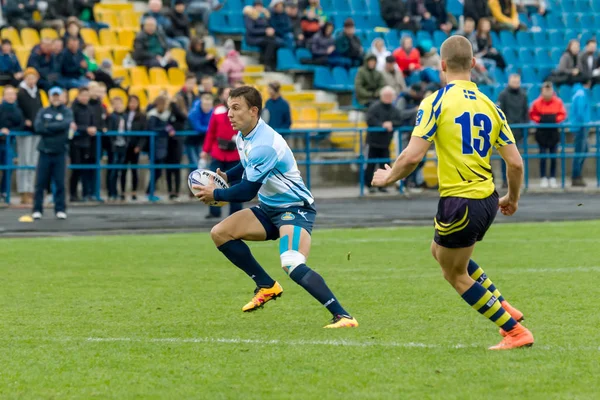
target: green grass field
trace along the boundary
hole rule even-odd
[[[444,280],[429,252],[432,228],[370,229],[315,231],[309,265],[321,272],[340,300],[360,323],[359,329],[323,330],[330,314],[281,271],[276,242],[250,244],[256,256],[285,289],[283,297],[252,314],[243,314],[240,307],[252,297],[253,283],[214,248],[207,233],[191,235],[76,237],[37,239],[3,239],[1,245],[0,399],[23,399],[329,399],[597,399],[600,394],[600,315],[598,305],[600,222],[495,225],[478,246],[474,257],[510,302],[526,314],[526,324],[536,336],[533,348],[499,353],[486,350],[501,340],[494,325],[468,307]]]

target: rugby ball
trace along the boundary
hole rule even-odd
[[[192,188],[194,185],[198,186],[206,186],[210,184],[210,180],[211,176],[214,180],[214,183],[217,189],[225,189],[229,188],[228,184],[215,172],[205,169],[197,169],[190,173],[188,177],[188,185],[191,192],[195,195],[198,193],[198,190]],[[226,202],[220,202],[214,201],[208,205],[220,207],[228,203]]]

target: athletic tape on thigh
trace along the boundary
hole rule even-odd
[[[291,250],[295,251],[299,251],[299,248],[302,228],[298,226],[294,226],[292,240]],[[289,243],[289,237],[290,236],[286,235],[282,237],[281,236],[279,244],[279,249],[280,255],[289,250],[290,250]]]

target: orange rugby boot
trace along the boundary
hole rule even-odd
[[[489,348],[491,350],[507,350],[519,348],[524,347],[531,347],[534,343],[534,338],[531,332],[526,328],[520,324],[517,324],[511,331],[505,332],[506,335],[502,341],[497,345]]]

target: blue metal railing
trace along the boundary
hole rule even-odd
[[[592,158],[596,160],[596,181],[600,187],[600,122],[587,124],[515,124],[510,127],[514,130],[522,129],[523,135],[521,150],[525,166],[525,187],[529,188],[529,160],[544,158],[550,159],[555,158],[560,160],[561,170],[561,187],[565,188],[566,178],[566,161],[575,157]],[[292,149],[298,155],[304,155],[303,159],[298,159],[296,164],[305,166],[306,170],[304,177],[307,187],[311,189],[311,167],[321,165],[342,165],[357,164],[359,169],[360,196],[364,195],[364,172],[366,165],[375,163],[392,162],[396,158],[384,159],[366,159],[364,154],[365,146],[363,141],[365,132],[383,132],[383,128],[317,128],[288,130],[279,132],[287,138],[298,137],[304,140],[304,147]],[[149,196],[154,197],[155,185],[154,181],[156,169],[170,169],[197,168],[195,164],[154,164],[154,158],[157,134],[153,131],[119,132],[110,131],[105,133],[98,133],[96,143],[96,164],[70,164],[68,169],[94,169],[96,174],[95,185],[95,195],[99,197],[101,189],[101,171],[115,169],[123,170],[130,169],[148,169],[150,173],[149,188]],[[143,136],[149,138],[149,146],[148,150],[149,162],[143,165],[119,164],[102,164],[102,149],[101,136]],[[560,133],[560,148],[557,154],[542,154],[530,153],[531,146],[528,142],[531,134],[528,130],[537,128],[558,128]],[[13,146],[14,138],[21,136],[30,136],[31,132],[12,132],[6,136],[5,147],[5,163],[0,166],[0,171],[7,174],[6,185],[1,191],[6,193],[6,203],[10,202],[12,172],[18,170],[36,170],[36,165],[13,165]],[[565,152],[574,146],[566,141],[567,134],[566,130],[575,131],[584,128],[595,128],[595,142],[586,153]],[[353,149],[340,149],[332,148],[326,149],[313,147],[312,142],[336,132],[351,134]],[[321,159],[315,160],[312,155],[326,152],[345,152],[355,156],[327,160]],[[404,147],[403,133],[408,133],[412,131],[413,127],[402,127],[397,129],[396,149],[400,151]],[[182,131],[177,133],[178,136],[194,136],[199,133],[192,131]],[[427,157],[423,161],[436,161],[436,157]],[[502,158],[497,154],[493,154],[492,159],[497,160]],[[353,152],[358,147],[358,155]]]

